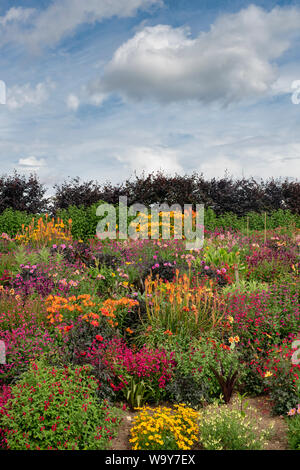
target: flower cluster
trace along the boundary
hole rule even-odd
[[[147,407],[143,407],[135,419],[131,432],[130,442],[132,445],[133,450],[190,450],[198,439],[198,426],[197,421],[198,415],[196,411],[183,404],[174,405],[174,409],[166,407],[159,407],[154,409]]]
[[[118,320],[122,319],[123,314],[130,309],[140,304],[137,300],[130,299],[130,298],[123,297],[120,299],[108,299],[104,301],[100,310],[102,315],[107,318],[108,323],[112,326],[118,326],[119,322]]]
[[[27,227],[22,226],[22,233],[16,235],[15,240],[25,245],[31,244],[35,246],[45,246],[49,244],[65,242],[70,242],[72,239],[71,230],[72,222],[70,219],[67,226],[64,223],[62,219],[52,219],[48,222],[48,215],[46,215],[45,219],[41,217],[36,221],[33,217],[31,224]]]
[[[87,320],[92,317],[92,321],[98,319],[99,315],[90,311],[95,308],[96,308],[97,304],[93,301],[90,294],[83,294],[78,296],[74,296],[64,297],[56,295],[51,295],[47,297],[45,301],[47,308],[48,316],[47,318],[50,324],[59,324],[74,319],[85,312],[90,312],[82,316]]]
[[[167,382],[170,381],[175,364],[174,358],[172,353],[168,354],[165,350],[151,350],[145,346],[137,352],[132,348],[128,347],[124,341],[120,339],[115,339],[99,344],[100,338],[97,337],[87,354],[87,359],[90,359],[92,364],[96,365],[100,354],[101,360],[113,374],[115,378],[115,383],[111,383],[113,390],[119,390],[128,384],[128,377],[135,377],[138,381],[145,380],[149,381],[155,388],[164,389]]]

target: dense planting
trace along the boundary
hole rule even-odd
[[[242,406],[233,406],[233,396],[269,396],[273,414],[286,416],[288,442],[291,448],[299,449],[299,394],[300,372],[296,341],[300,339],[299,251],[300,235],[296,228],[251,232],[216,229],[212,231],[206,229],[204,247],[197,251],[186,251],[184,240],[100,240],[75,237],[73,218],[28,220],[16,233],[2,233],[0,241],[0,340],[5,345],[6,361],[0,364],[0,446],[5,449],[106,449],[117,432],[123,409],[138,410],[130,432],[130,441],[134,449],[262,449],[272,434],[270,429],[258,434],[256,419],[249,417]]]

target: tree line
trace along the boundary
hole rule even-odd
[[[48,213],[54,216],[59,212],[72,206],[81,206],[88,207],[101,201],[113,204],[118,204],[120,196],[127,196],[129,206],[135,203],[142,203],[148,206],[155,203],[179,204],[182,206],[186,204],[204,204],[205,208],[211,208],[218,216],[230,212],[240,217],[252,211],[257,212],[270,212],[282,209],[300,215],[300,182],[296,180],[292,181],[286,178],[271,178],[258,181],[252,178],[235,178],[228,176],[217,178],[205,179],[203,175],[197,173],[171,176],[160,172],[154,172],[147,175],[135,175],[122,183],[114,184],[110,182],[100,183],[94,180],[82,181],[79,177],[68,179],[61,183],[53,186],[53,197],[46,197],[47,187],[39,181],[36,174],[22,175],[14,171],[13,175],[0,175],[0,214],[8,208],[33,214]]]

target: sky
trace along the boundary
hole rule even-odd
[[[6,104],[0,104],[0,153],[1,173],[11,174],[15,170],[22,174],[36,173],[45,185],[61,184],[66,178],[79,176],[84,180],[121,182],[136,173],[164,170],[167,174],[200,172],[208,178],[225,176],[263,178],[276,177],[300,178],[300,1],[188,0],[0,0],[0,79],[6,85]]]

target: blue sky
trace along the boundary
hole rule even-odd
[[[298,80],[300,89],[300,1],[184,0],[32,0],[15,1],[0,0],[0,78],[7,86],[7,103],[0,106],[0,148],[1,172],[11,173],[15,168],[21,173],[36,172],[47,185],[59,183],[69,176],[117,182],[137,172],[164,169],[167,173],[203,172],[206,177],[223,176],[226,171],[234,176],[275,177],[300,177],[300,106],[292,103],[292,83]]]

